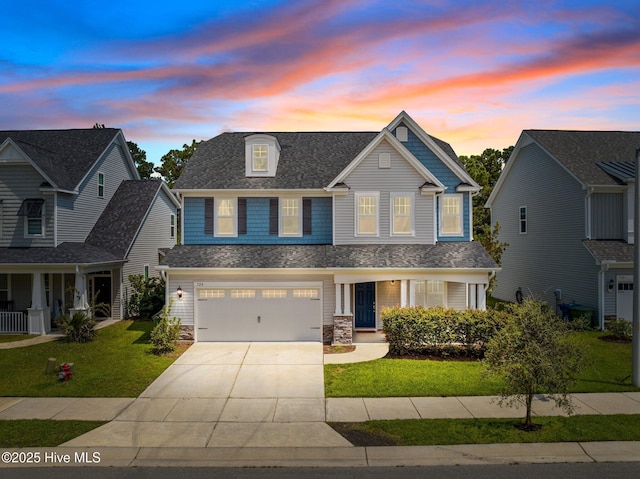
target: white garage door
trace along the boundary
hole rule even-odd
[[[322,287],[317,283],[300,283],[295,286],[238,284],[230,287],[225,285],[196,288],[197,314],[197,341],[322,341]]]

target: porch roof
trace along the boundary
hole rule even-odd
[[[603,262],[624,263],[633,263],[634,258],[633,245],[621,240],[584,240],[583,243],[587,249],[599,264]]]
[[[387,244],[383,245],[188,245],[179,245],[169,250],[160,265],[161,269],[200,269],[204,268],[219,269],[326,269],[359,268],[440,269],[496,269],[500,268],[478,242],[442,242],[434,245]]]
[[[10,248],[0,248],[0,266],[5,265],[42,265],[47,264],[82,265],[121,262],[124,261],[115,255],[100,248],[83,243],[79,243],[65,242],[56,247]]]

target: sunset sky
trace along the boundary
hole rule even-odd
[[[136,142],[156,164],[164,153],[194,139],[208,139],[223,131],[334,130],[380,130],[404,109],[428,132],[450,143],[459,155],[478,154],[488,147],[500,149],[514,144],[523,128],[566,129],[640,130],[640,2],[636,0],[591,1],[587,0],[490,1],[400,0],[199,1],[125,0],[100,1],[22,0],[2,4],[3,32],[0,53],[0,129],[86,128],[98,123],[123,129],[127,139]]]

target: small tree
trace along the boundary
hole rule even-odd
[[[177,343],[180,337],[181,323],[181,318],[171,317],[172,300],[168,305],[164,307],[162,313],[150,335],[151,342],[153,345],[153,350],[154,354],[159,355],[174,351]]]
[[[555,401],[555,405],[571,415],[574,406],[568,395],[568,389],[584,366],[585,358],[583,351],[571,343],[569,333],[564,322],[554,314],[546,303],[528,298],[521,304],[511,304],[507,306],[511,316],[510,320],[489,342],[485,356],[487,373],[500,377],[503,381],[499,404],[511,407],[518,404],[524,404],[526,408],[524,428],[530,430],[535,428],[532,419],[532,402],[535,394],[541,394]]]
[[[165,281],[158,277],[152,277],[145,279],[143,275],[130,275],[128,279],[131,285],[132,291],[127,304],[127,315],[133,317],[150,318],[161,310],[165,300]]]

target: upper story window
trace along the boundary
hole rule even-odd
[[[414,212],[413,200],[414,196],[406,193],[391,193],[391,214],[392,218],[391,235],[412,235],[414,232]]]
[[[463,198],[462,194],[445,194],[440,197],[440,236],[463,236]]]
[[[44,216],[45,212],[44,203],[44,199],[25,199],[22,204],[18,212],[18,216],[24,216],[25,232],[25,237],[44,236]]]
[[[97,183],[97,194],[99,198],[104,198],[105,181],[105,177],[104,173],[99,172],[98,174]]]
[[[175,238],[176,226],[175,221],[176,223],[176,218],[174,214],[170,214],[170,238]]]
[[[519,209],[519,233],[522,234],[526,234],[528,226],[527,221],[527,207],[522,205]]]
[[[301,236],[301,198],[280,198],[280,236]]]
[[[268,169],[268,149],[267,145],[253,145],[252,150],[252,171],[257,172],[266,172]]]
[[[236,198],[215,198],[215,205],[214,209],[215,215],[214,221],[215,227],[214,236],[237,236],[236,223]]]
[[[356,192],[355,195],[356,222],[355,229],[356,236],[378,236],[379,210],[379,192]]]

